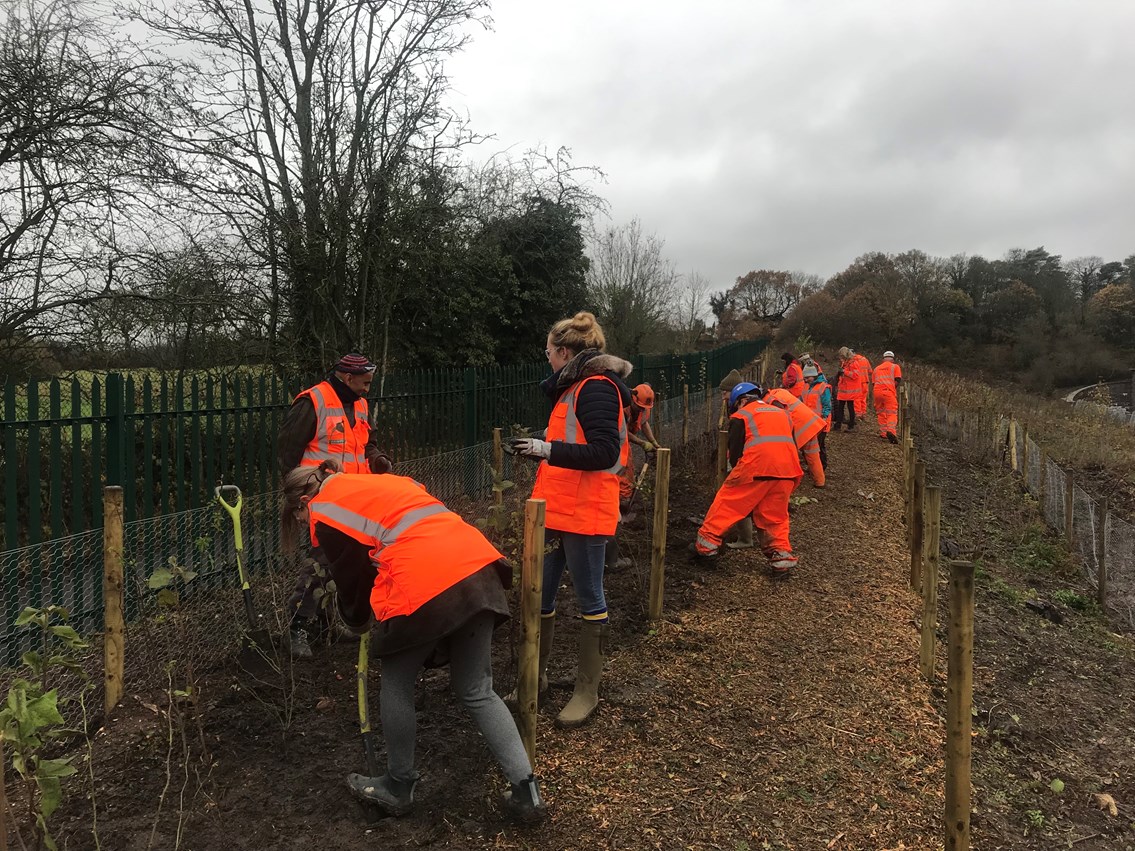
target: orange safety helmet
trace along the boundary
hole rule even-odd
[[[651,386],[647,383],[642,383],[633,388],[632,393],[632,398],[636,404],[645,409],[649,410],[653,407],[655,399],[654,392]]]

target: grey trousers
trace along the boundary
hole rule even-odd
[[[476,615],[448,637],[452,689],[472,716],[493,755],[501,766],[510,783],[517,784],[532,774],[532,768],[512,715],[492,687],[491,642],[496,615],[486,611]],[[416,722],[414,687],[423,664],[437,644],[431,643],[382,657],[380,712],[388,758],[388,771],[393,779],[407,781],[414,777]]]

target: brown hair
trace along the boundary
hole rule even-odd
[[[281,540],[284,550],[293,550],[299,541],[300,522],[295,515],[296,511],[306,504],[305,497],[309,499],[317,493],[325,480],[341,470],[338,464],[335,460],[325,460],[316,468],[304,466],[294,468],[283,477],[280,506]]]
[[[592,312],[582,311],[571,317],[559,320],[550,327],[549,335],[554,346],[567,348],[576,354],[586,349],[597,349],[604,352],[606,345],[605,334]]]

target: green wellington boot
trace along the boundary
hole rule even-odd
[[[590,720],[598,705],[598,689],[606,656],[606,647],[609,624],[585,620],[580,631],[577,671],[573,696],[555,720],[556,727],[573,728],[581,726]]]

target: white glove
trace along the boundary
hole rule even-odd
[[[535,458],[550,459],[551,446],[550,442],[533,438],[513,438],[508,441],[508,446],[512,454]]]

